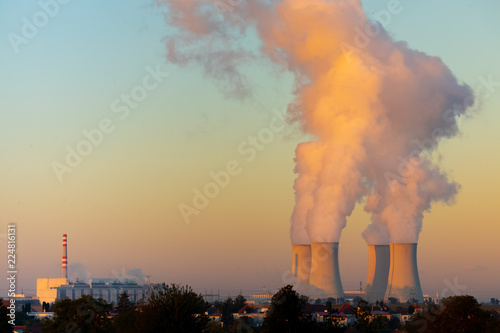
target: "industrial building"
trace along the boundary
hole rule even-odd
[[[97,299],[100,298],[114,305],[118,304],[119,295],[126,291],[130,301],[135,302],[145,299],[149,285],[140,283],[132,279],[94,279],[84,282],[80,281],[72,282],[68,281],[68,273],[67,266],[68,262],[67,249],[67,235],[63,234],[63,241],[62,268],[62,278],[37,278],[37,299],[41,302],[52,303],[58,300],[68,298],[73,300],[81,297],[84,295],[89,295]]]
[[[134,280],[112,279],[91,279],[88,283],[78,282],[64,284],[56,287],[57,299],[61,299],[68,298],[73,300],[80,298],[84,295],[89,295],[96,299],[102,299],[111,304],[118,305],[119,296],[125,291],[128,295],[130,301],[134,303],[145,299],[148,286],[146,285],[140,285]]]

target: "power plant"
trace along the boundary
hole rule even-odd
[[[311,245],[311,271],[309,280],[309,284],[323,291],[326,297],[343,298],[344,294],[341,281],[338,259],[338,251],[339,243],[313,242]]]
[[[390,267],[390,245],[368,245],[368,271],[366,285],[366,301],[371,302],[382,301],[384,298],[387,286]]]
[[[420,283],[417,265],[417,243],[390,243],[390,266],[388,283],[385,298],[393,297],[397,299],[401,302],[405,302],[409,300],[414,299],[421,303],[423,302],[423,295]]]
[[[149,286],[145,279],[134,276],[122,277],[109,279],[109,278],[98,279],[94,278],[87,281],[69,281],[68,277],[67,234],[63,234],[62,251],[62,278],[37,278],[37,299],[41,302],[52,303],[59,299],[69,298],[73,300],[79,298],[84,295],[89,295],[95,298],[101,298],[112,304],[118,304],[119,297],[123,292],[127,292],[131,301],[135,302],[140,300],[144,300]]]
[[[402,303],[413,300],[423,303],[424,299],[419,279],[417,264],[417,243],[392,243],[388,245],[368,245],[368,269],[365,298],[369,302],[386,301],[390,298],[396,298]],[[299,282],[307,284],[320,290],[323,294],[319,295],[312,290],[313,296],[340,298],[345,296],[341,281],[338,257],[339,243],[314,242],[309,245],[292,245],[292,272]]]
[[[297,278],[299,282],[304,283],[309,283],[310,274],[311,270],[311,245],[292,245],[292,274]]]

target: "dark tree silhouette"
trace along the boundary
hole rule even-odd
[[[120,295],[117,310],[118,314],[113,320],[113,327],[116,332],[125,333],[132,333],[136,332],[135,328],[136,320],[136,314],[134,305],[130,302],[128,294],[124,292]]]
[[[305,332],[302,327],[301,322],[302,312],[307,302],[308,298],[297,293],[290,284],[281,288],[272,298],[269,310],[264,320],[263,327],[263,332],[282,333]]]
[[[245,296],[239,295],[234,299],[228,297],[223,303],[219,305],[219,309],[221,313],[222,317],[223,327],[232,327],[234,319],[232,314],[235,313],[246,305],[246,301]]]
[[[365,300],[360,300],[357,304],[355,316],[356,318],[356,328],[362,332],[369,332],[370,330],[370,322],[371,308],[367,301]]]
[[[168,285],[164,284],[158,286],[154,286],[149,289],[147,301],[138,308],[140,315],[136,324],[136,332],[194,333],[202,332],[208,327],[209,319],[205,312],[208,308],[208,304],[205,303],[202,296],[192,291],[191,287],[187,286],[179,286],[174,284]]]
[[[108,317],[112,306],[102,299],[95,299],[88,295],[84,295],[80,298],[75,300],[71,300],[67,298],[56,302],[54,306],[54,318],[43,320],[42,329],[42,333],[63,332],[78,332],[103,333],[112,332],[112,327],[110,319]]]
[[[238,311],[245,306],[247,302],[246,301],[245,297],[241,295],[239,295],[235,298],[234,303],[233,312],[237,312]]]
[[[427,311],[421,312],[413,316],[411,320],[404,326],[403,330],[410,333],[415,332],[431,332],[435,333],[454,332],[468,332],[472,333],[477,332],[500,332],[500,323],[492,317],[490,313],[481,309],[479,304],[474,297],[468,295],[464,296],[452,296],[443,301],[443,307],[429,305]]]

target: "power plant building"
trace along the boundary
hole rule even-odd
[[[58,300],[68,298],[72,300],[80,298],[84,295],[89,295],[96,299],[102,299],[114,305],[118,304],[119,297],[123,292],[127,293],[131,302],[135,302],[145,299],[147,290],[149,289],[149,285],[140,283],[133,279],[92,279],[87,282],[76,281],[71,283],[68,279],[67,242],[67,235],[63,234],[62,272],[62,278],[37,278],[37,290],[36,294],[37,298],[40,302],[52,303]]]
[[[130,301],[134,303],[140,300],[145,300],[146,294],[149,287],[148,285],[139,285],[135,280],[109,279],[93,279],[87,283],[81,282],[69,283],[56,287],[57,298],[58,300],[68,298],[72,300],[80,298],[84,295],[89,295],[96,299],[102,299],[111,304],[117,305],[120,295],[125,291],[128,295]]]
[[[37,285],[36,296],[40,303],[46,302],[47,303],[54,303],[57,298],[57,290],[56,288],[60,286],[68,283],[67,278],[37,278]]]

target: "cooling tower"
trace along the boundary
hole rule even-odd
[[[292,274],[302,283],[308,283],[309,281],[311,266],[311,245],[292,245],[292,256],[293,254],[292,263]]]
[[[385,298],[386,300],[390,297],[398,298],[400,302],[404,303],[411,299],[416,299],[419,303],[423,303],[423,295],[419,279],[417,264],[417,243],[390,243],[390,266],[388,282]]]
[[[338,251],[339,243],[311,243],[311,271],[309,281],[310,285],[320,289],[324,292],[324,297],[342,298],[344,295],[339,271],[338,258]]]
[[[388,278],[390,267],[390,245],[368,245],[368,272],[366,286],[366,300],[372,303],[384,300],[386,290],[388,283]]]
[[[67,278],[67,234],[63,234],[63,245],[62,264],[62,278],[68,279]]]

